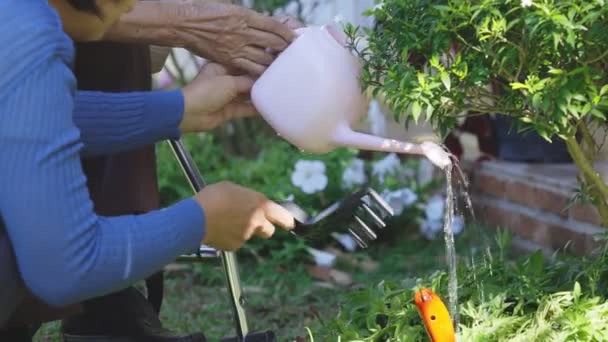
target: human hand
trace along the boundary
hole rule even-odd
[[[258,236],[264,238],[270,238],[275,232],[274,224],[288,230],[293,228],[295,224],[294,218],[287,209],[269,200],[262,194],[229,182],[220,182],[206,187],[194,197],[203,209],[205,213],[206,223],[206,234],[202,243],[220,250],[233,251],[238,249],[253,236]]]
[[[256,115],[257,111],[249,99],[249,93],[254,82],[249,76],[233,76],[228,74],[226,68],[218,64],[208,63],[201,68],[198,75],[187,85],[182,88],[184,99],[184,114],[179,127],[182,133],[209,131],[231,119]]]
[[[281,14],[279,15],[274,15],[273,18],[286,25],[289,29],[294,30],[304,27],[305,25],[296,18],[290,15]]]
[[[282,51],[296,38],[293,29],[304,26],[292,17],[270,17],[241,6],[211,2],[193,2],[187,5],[182,4],[180,10],[174,11],[172,23],[176,26],[174,30],[179,44],[189,50],[203,58],[219,63],[227,67],[239,69],[252,75],[260,75],[273,62],[275,55],[269,51],[277,53]]]

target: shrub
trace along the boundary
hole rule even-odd
[[[381,93],[398,116],[405,115],[408,123],[424,117],[444,134],[456,125],[457,120],[468,115],[491,114],[507,115],[517,120],[519,130],[533,130],[549,141],[556,138],[563,140],[582,175],[579,199],[591,201],[599,210],[604,225],[608,227],[608,187],[593,166],[598,147],[592,136],[594,129],[605,129],[608,104],[608,9],[603,0],[437,0],[383,0],[366,14],[376,17],[377,25],[374,29],[364,29],[348,24],[345,28],[351,47],[363,60],[362,85],[376,94]],[[363,37],[367,44],[359,44]]]

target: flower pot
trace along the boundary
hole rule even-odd
[[[517,133],[513,127],[513,119],[505,116],[497,115],[492,121],[493,134],[496,138],[497,146],[497,158],[506,161],[537,163],[570,163],[572,160],[568,152],[565,144],[561,139],[555,138],[551,144],[534,131],[528,131],[524,133]]]

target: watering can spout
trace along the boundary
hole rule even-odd
[[[358,132],[354,131],[349,127],[343,127],[336,132],[333,139],[335,144],[344,147],[349,147],[363,150],[385,152],[391,152],[403,154],[411,154],[424,156],[430,160],[433,164],[441,169],[444,169],[452,164],[451,154],[437,144],[429,141],[418,144],[409,142],[405,142]]]

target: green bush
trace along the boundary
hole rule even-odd
[[[520,130],[533,130],[548,140],[556,138],[564,140],[571,156],[581,171],[581,193],[599,209],[604,225],[608,226],[608,187],[593,167],[598,147],[592,136],[594,129],[605,129],[608,103],[608,8],[602,0],[384,0],[366,14],[375,16],[378,26],[372,30],[347,25],[345,29],[352,47],[363,60],[362,87],[383,95],[397,116],[405,115],[408,122],[425,118],[444,133],[453,128],[458,120],[468,115],[491,114],[507,115],[515,119]],[[360,44],[361,38],[366,38],[368,44]]]
[[[608,279],[605,274],[608,269],[606,249],[594,258],[567,258],[563,255],[548,259],[538,252],[526,257],[514,257],[509,255],[510,245],[510,235],[504,232],[497,234],[498,248],[473,261],[461,262],[459,267],[460,341],[606,341],[608,337],[608,321],[604,320],[608,312]],[[370,288],[349,294],[337,317],[326,324],[322,330],[311,333],[315,338],[324,341],[422,341],[428,339],[421,319],[413,302],[414,294],[419,287],[429,287],[445,300],[447,292],[447,273],[437,271],[417,279],[407,279],[400,283],[384,281],[375,288]]]

